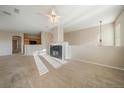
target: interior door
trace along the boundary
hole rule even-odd
[[[16,53],[21,53],[21,37],[19,36],[13,36],[12,41],[12,50],[13,54]]]

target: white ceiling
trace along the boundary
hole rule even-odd
[[[102,20],[103,22],[103,24],[111,23],[114,21],[124,8],[124,6],[103,6],[86,6],[68,5],[62,5],[52,6],[44,5],[39,6],[35,5],[29,6],[30,5],[24,6],[14,6],[16,5],[2,6],[1,4],[0,9],[0,29],[3,30],[17,31],[24,32],[33,32],[48,31],[54,27],[48,20],[47,16],[44,15],[49,13],[51,8],[54,7],[57,14],[57,15],[61,16],[60,21],[60,23],[63,27],[65,32],[66,31],[75,31],[81,29],[87,28],[99,25],[99,21]],[[14,12],[14,8],[16,8],[20,10],[19,14]],[[2,12],[2,11],[6,11],[10,13],[11,13],[11,15],[7,15]]]

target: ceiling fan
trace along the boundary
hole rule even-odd
[[[55,11],[55,8],[51,8],[49,13],[47,14],[45,14],[41,12],[38,14],[42,14],[48,17],[48,20],[53,24],[55,24],[59,22],[59,20],[60,16],[57,15]]]

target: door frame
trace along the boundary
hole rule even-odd
[[[12,36],[12,54],[18,54],[22,52],[22,37],[20,36]],[[16,42],[18,43],[18,46],[16,47],[20,47],[19,51],[17,52],[18,53],[14,52],[13,47],[13,40],[14,38],[18,38],[16,39],[21,41]]]

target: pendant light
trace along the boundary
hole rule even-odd
[[[102,21],[101,20],[99,21],[100,25],[99,36],[99,45],[102,46]]]

